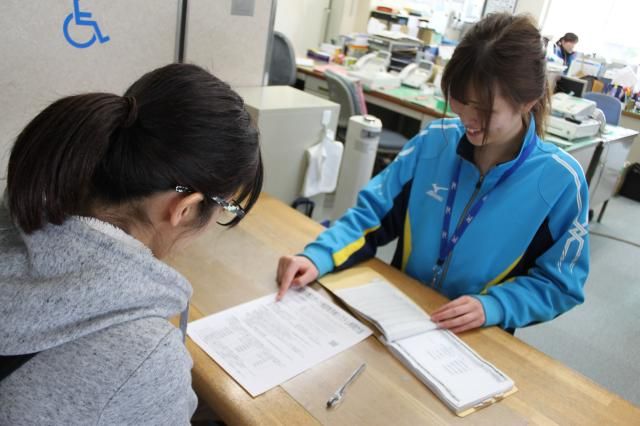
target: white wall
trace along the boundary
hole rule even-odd
[[[332,10],[329,22],[328,35],[328,39],[335,38],[341,34],[347,34],[355,32],[366,32],[371,7],[370,0],[332,0],[331,10]]]
[[[516,5],[515,14],[528,14],[532,16],[540,27],[545,20],[548,9],[551,0],[518,0]]]
[[[317,48],[324,38],[327,25],[330,0],[277,0],[277,5],[274,29],[283,33],[290,39],[294,47],[295,52],[298,57],[305,57],[307,49],[312,48]]]

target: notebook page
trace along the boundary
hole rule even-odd
[[[426,313],[398,289],[384,280],[376,279],[365,285],[338,290],[333,292],[346,303],[376,325],[384,335],[387,342],[401,339],[437,328]]]
[[[514,385],[512,380],[482,358],[452,333],[446,330],[434,330],[434,331],[410,337],[391,343],[391,348],[406,364],[411,369],[433,390],[444,398],[449,405],[455,407],[459,411],[469,408],[491,397],[509,391]]]

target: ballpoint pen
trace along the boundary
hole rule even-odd
[[[356,369],[346,381],[329,399],[326,404],[328,409],[334,407],[340,403],[344,395],[347,386],[351,384],[362,372],[366,366],[366,362],[361,365]]]

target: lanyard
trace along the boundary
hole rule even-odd
[[[450,239],[448,237],[448,231],[450,226],[452,211],[461,171],[462,158],[458,163],[453,179],[450,185],[443,219],[439,255],[436,265],[432,268],[434,272],[432,284],[434,286],[442,271],[442,267],[455,246],[470,224],[475,218],[492,192],[512,175],[518,169],[531,153],[536,143],[531,141],[525,148],[521,155],[511,167],[502,174],[497,182],[485,195],[475,202],[468,212],[467,216],[458,225]]]

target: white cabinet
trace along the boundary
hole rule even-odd
[[[260,131],[261,145],[265,174],[263,190],[288,204],[292,203],[300,194],[306,165],[305,158],[305,150],[320,141],[323,134],[322,120],[324,111],[331,111],[330,129],[335,132],[339,113],[339,105],[288,86],[264,86],[262,87],[244,87],[235,89],[245,101],[247,108]],[[323,197],[318,197],[314,199],[318,203],[323,203]],[[322,206],[316,204],[316,211],[320,211]]]

